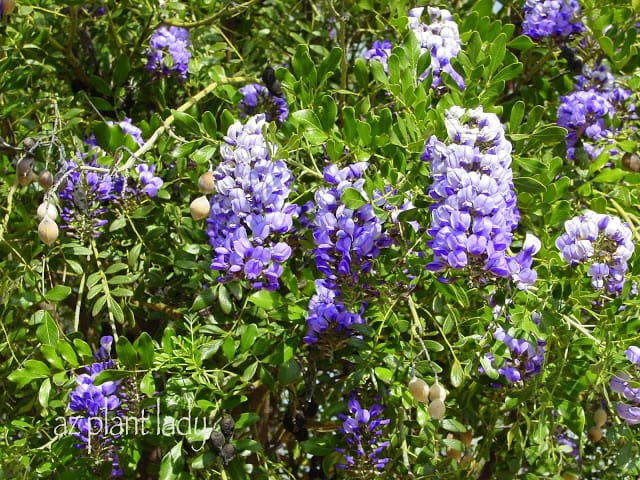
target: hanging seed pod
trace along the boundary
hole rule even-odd
[[[607,419],[607,414],[605,410],[601,408],[600,408],[595,411],[593,416],[593,420],[596,426],[600,427],[604,425],[606,423]]]
[[[588,433],[588,439],[594,443],[596,443],[600,441],[603,435],[603,433],[600,427],[598,426],[595,426],[591,427]]]
[[[40,240],[48,246],[51,246],[57,239],[59,235],[59,230],[57,224],[52,219],[47,216],[44,216],[38,227],[38,233]]]
[[[15,0],[4,0],[0,3],[2,7],[2,15],[4,16],[9,15],[14,11],[15,7]]]
[[[214,179],[213,172],[209,171],[201,175],[198,180],[198,184],[199,188],[203,193],[208,194],[212,193],[215,189],[215,183]]]
[[[460,433],[460,440],[463,444],[465,447],[469,447],[473,439],[473,435],[471,431],[467,429],[467,431]]]
[[[446,457],[454,460],[458,462],[461,460],[462,454],[457,450],[453,448],[448,448],[446,452]]]
[[[429,392],[429,399],[431,400],[435,400],[439,399],[443,401],[443,403],[446,398],[447,392],[445,388],[440,384],[436,382],[430,389]]]
[[[37,209],[37,215],[39,220],[42,220],[45,216],[55,221],[58,216],[58,212],[56,207],[50,202],[45,201],[40,204]]]
[[[17,179],[18,183],[22,186],[28,185],[32,181],[33,177],[33,173],[32,169],[33,165],[33,157],[29,156],[25,156],[19,160],[16,165],[16,171]]]
[[[435,399],[429,404],[428,409],[430,416],[435,420],[439,420],[444,417],[445,412],[446,408],[443,400],[439,399]]]
[[[226,442],[225,436],[220,432],[216,430],[214,430],[211,434],[210,438],[211,440],[212,445],[215,451],[219,454],[221,451]]]
[[[636,172],[640,170],[640,158],[637,154],[632,154],[626,153],[622,158],[622,164],[623,168],[627,170],[632,172]]]
[[[226,438],[228,439],[232,436],[235,425],[235,421],[234,420],[231,416],[227,415],[220,421],[220,427],[221,431]]]
[[[236,454],[236,450],[234,446],[232,444],[228,443],[223,446],[223,447],[220,454],[226,466],[234,458]]]
[[[425,381],[421,379],[416,377],[412,377],[408,383],[408,388],[412,395],[416,401],[425,403],[429,401],[429,394],[430,390],[428,385]]]
[[[203,195],[193,200],[190,205],[190,209],[192,218],[196,221],[202,220],[208,216],[210,209],[210,204],[206,196]]]
[[[53,185],[54,181],[54,177],[48,170],[44,170],[39,174],[38,178],[38,182],[43,189],[44,191],[48,191]]]

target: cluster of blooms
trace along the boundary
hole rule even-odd
[[[188,63],[192,53],[187,49],[190,45],[188,29],[173,26],[169,27],[162,26],[155,30],[150,38],[146,69],[152,72],[158,77],[166,77],[175,76],[182,80],[187,78]]]
[[[378,256],[381,248],[389,246],[390,238],[383,233],[382,222],[375,214],[372,205],[368,202],[355,209],[348,208],[341,201],[342,193],[348,188],[357,190],[364,199],[368,198],[363,188],[364,182],[362,175],[368,166],[368,162],[359,162],[340,169],[334,163],[324,169],[324,178],[332,187],[319,189],[314,196],[315,201],[314,218],[311,224],[312,234],[315,245],[313,252],[316,267],[326,278],[316,281],[316,293],[309,302],[308,327],[308,334],[305,340],[309,343],[316,343],[319,334],[331,327],[338,331],[346,329],[351,325],[365,322],[360,316],[365,304],[360,304],[359,313],[351,312],[340,300],[342,287],[357,285],[360,276],[369,273],[372,268],[372,260]]]
[[[385,73],[388,73],[388,58],[391,53],[392,45],[390,41],[385,39],[381,41],[377,40],[373,43],[372,47],[365,53],[364,58],[367,60],[374,60],[379,61],[382,65]]]
[[[237,121],[229,127],[220,150],[223,161],[214,169],[215,191],[210,200],[211,209],[207,223],[207,233],[213,252],[212,269],[222,273],[218,280],[225,281],[235,278],[246,278],[251,281],[254,288],[276,289],[283,269],[281,264],[291,256],[291,247],[283,241],[276,241],[278,237],[292,230],[294,217],[298,214],[297,206],[287,203],[293,176],[283,160],[274,160],[270,157],[276,152],[276,146],[266,141],[261,131],[267,122],[263,113],[249,118],[244,125]]]
[[[362,474],[366,473],[380,475],[389,459],[381,456],[384,449],[390,445],[390,441],[379,441],[384,426],[391,421],[380,417],[384,409],[380,404],[373,404],[370,409],[363,408],[353,394],[348,401],[349,415],[341,414],[339,415],[343,422],[339,432],[343,434],[348,447],[346,449],[336,448],[338,452],[343,454],[345,463],[337,464],[336,467],[346,470],[350,469]]]
[[[611,378],[610,383],[611,389],[621,395],[627,400],[634,404],[619,402],[616,407],[616,412],[627,424],[632,425],[640,424],[640,382],[637,376],[633,378],[627,373],[619,372]],[[640,371],[640,347],[634,346],[630,346],[625,352],[627,359],[634,364],[634,368],[636,372]]]
[[[582,214],[564,222],[566,232],[557,238],[555,243],[560,252],[562,258],[572,266],[585,263],[589,263],[588,275],[591,279],[592,288],[599,290],[604,287],[609,294],[616,294],[621,291],[625,281],[624,275],[627,269],[627,263],[633,252],[634,248],[631,229],[617,217],[596,213],[586,209]]]
[[[112,203],[125,203],[127,199],[134,198],[143,193],[150,197],[155,197],[163,182],[161,178],[154,175],[155,167],[140,163],[136,168],[140,185],[135,187],[129,182],[126,176],[112,171],[98,162],[99,148],[93,136],[85,142],[93,150],[93,155],[77,154],[77,160],[70,160],[66,162],[65,176],[66,181],[58,194],[62,204],[61,217],[65,224],[61,227],[70,230],[74,230],[82,237],[85,233],[97,238],[101,233],[101,228],[109,222],[101,216],[108,211],[108,206]],[[140,129],[131,124],[130,119],[126,118],[118,123],[125,134],[131,135],[138,145],[142,146],[145,142],[142,138]]]
[[[420,18],[423,12],[423,6],[409,10],[408,17],[408,26],[416,36],[422,54],[429,52],[431,56],[430,66],[420,75],[419,80],[424,80],[428,75],[432,74],[432,83],[430,87],[434,88],[442,84],[441,73],[446,72],[456,83],[461,90],[465,88],[464,80],[460,74],[454,70],[450,62],[452,58],[456,57],[461,48],[461,43],[457,25],[452,19],[451,13],[444,9],[428,7],[430,21],[428,25],[420,22]]]
[[[288,105],[285,99],[272,94],[268,89],[261,85],[257,84],[250,84],[240,88],[240,92],[243,96],[242,100],[239,102],[242,118],[255,115],[263,112],[267,121],[274,121],[279,125],[287,119],[289,113],[288,109]]]
[[[523,339],[516,339],[507,334],[501,327],[498,327],[493,335],[495,339],[505,344],[508,348],[510,353],[509,358],[505,358],[503,365],[497,369],[498,373],[502,376],[510,383],[515,383],[520,381],[524,381],[540,372],[542,364],[544,360],[544,349],[546,342],[538,339],[535,346]],[[492,353],[486,353],[485,357],[492,362],[496,359]]]
[[[113,442],[114,438],[103,434],[109,431],[107,426],[102,423],[112,415],[117,415],[122,401],[119,390],[119,382],[107,381],[97,385],[93,383],[97,375],[104,370],[114,368],[115,364],[110,354],[113,337],[105,336],[100,339],[100,349],[93,354],[96,362],[85,368],[87,372],[80,375],[75,379],[78,385],[69,395],[68,409],[75,414],[69,418],[69,423],[75,431],[71,434],[81,442],[76,444],[76,448],[85,449],[96,457],[109,462],[112,466],[111,477],[119,477],[123,474],[117,454],[117,447]]]
[[[581,145],[588,157],[593,159],[599,155],[602,149],[596,145],[598,141],[612,136],[611,121],[615,114],[622,116],[627,115],[631,118],[635,118],[635,105],[629,101],[631,97],[631,91],[620,86],[616,81],[609,68],[606,64],[598,64],[594,69],[585,64],[581,75],[576,76],[576,84],[573,92],[560,98],[561,103],[558,109],[558,124],[569,131],[566,138],[567,152],[567,157],[572,160],[576,159],[576,147]]]
[[[523,11],[524,13],[524,19],[522,24],[523,34],[528,36],[535,40],[547,37],[551,37],[562,39],[569,37],[570,35],[582,32],[585,28],[579,19],[580,15],[580,7],[577,0],[526,0]]]
[[[570,434],[565,427],[557,426],[554,431],[554,435],[556,442],[560,447],[563,452],[568,453],[572,456],[575,462],[581,462],[580,451],[575,436],[570,436]]]
[[[531,268],[533,257],[540,249],[540,242],[535,236],[528,234],[520,252],[514,256],[508,256],[507,252],[512,240],[512,232],[517,226],[519,218],[513,186],[511,164],[511,145],[505,138],[503,128],[496,115],[483,112],[482,108],[468,110],[458,107],[453,107],[444,113],[450,144],[445,144],[433,136],[426,141],[421,160],[430,161],[432,182],[428,194],[438,202],[432,207],[432,222],[428,231],[432,238],[427,244],[433,250],[434,260],[426,266],[431,271],[441,271],[448,268],[465,269],[484,283],[486,275],[508,278],[514,282],[519,289],[525,289],[536,281],[537,275]]]

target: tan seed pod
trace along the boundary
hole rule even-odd
[[[465,447],[469,447],[473,439],[473,434],[470,429],[469,431],[462,432],[460,435],[460,440],[463,444]]]
[[[16,165],[16,174],[19,185],[24,186],[28,185],[33,179],[34,174],[32,170],[33,162],[33,158],[29,156],[25,156],[18,161]]]
[[[54,182],[54,178],[52,174],[47,170],[43,170],[39,175],[38,178],[38,182],[43,189],[43,190],[47,191],[52,187]]]
[[[209,171],[201,175],[198,180],[198,184],[200,191],[207,194],[212,193],[215,189],[215,182],[213,172]]]
[[[593,416],[593,420],[596,426],[600,427],[604,425],[606,423],[607,419],[607,414],[605,410],[601,408],[600,408],[595,411]]]
[[[632,154],[626,153],[622,158],[622,164],[623,168],[629,171],[634,172],[638,172],[640,169],[640,158],[637,154]]]
[[[50,202],[45,201],[40,204],[37,209],[37,215],[39,220],[42,220],[46,216],[50,218],[55,221],[58,216],[58,212],[56,207]]]
[[[40,240],[48,246],[51,246],[57,239],[59,235],[59,230],[57,224],[52,219],[47,216],[45,216],[40,223],[38,227],[38,233]]]
[[[453,448],[448,448],[446,453],[446,457],[454,460],[458,462],[461,460],[462,453],[457,450]]]
[[[7,15],[11,14],[14,10],[15,6],[15,0],[4,0],[1,2],[2,8],[2,13],[3,15]]]
[[[446,408],[443,400],[437,399],[431,402],[428,407],[428,410],[431,417],[436,420],[439,420],[444,417],[445,412]]]
[[[600,427],[598,426],[595,426],[591,427],[588,433],[588,439],[594,443],[596,443],[600,441],[603,435],[603,433]]]
[[[429,387],[427,383],[423,380],[416,377],[412,377],[408,383],[408,388],[412,395],[416,401],[426,403],[429,399]]]
[[[209,201],[205,195],[201,195],[203,196],[198,197],[191,202],[190,207],[192,218],[196,221],[202,220],[208,216],[210,209],[210,205]]]
[[[436,382],[430,389],[429,394],[429,399],[431,400],[435,400],[439,399],[443,401],[443,403],[446,398],[447,392],[445,388],[440,384]]]

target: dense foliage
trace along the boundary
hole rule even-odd
[[[637,295],[640,186],[638,95],[640,88],[640,6],[612,0],[461,1],[429,5],[371,0],[316,1],[246,0],[51,2],[2,0],[0,34],[0,478],[178,478],[245,479],[438,478],[615,479],[640,477],[640,301]]]

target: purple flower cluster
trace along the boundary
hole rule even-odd
[[[342,291],[344,287],[351,289],[357,286],[361,276],[371,272],[373,259],[379,255],[380,249],[389,246],[391,240],[383,232],[382,221],[376,217],[372,204],[367,202],[355,209],[349,208],[341,201],[342,193],[349,188],[358,191],[362,198],[368,199],[363,187],[364,183],[363,173],[368,166],[368,162],[360,162],[340,169],[334,163],[324,169],[324,179],[332,187],[319,189],[315,194],[315,209],[311,226],[314,245],[313,254],[316,266],[325,278],[316,281],[316,293],[309,303],[307,323],[309,332],[304,341],[315,343],[318,339],[319,334],[331,328],[336,331],[347,331],[351,325],[364,323],[361,314],[364,308],[363,302],[355,307],[359,313],[353,311],[343,303]]]
[[[631,403],[619,402],[616,407],[616,412],[627,424],[632,425],[640,424],[640,377],[637,375],[640,370],[640,347],[632,346],[625,351],[626,358],[632,363],[636,374],[633,378],[627,373],[620,372],[616,374],[611,378],[610,383],[611,389],[621,395]]]
[[[364,59],[371,61],[371,60],[378,61],[382,64],[385,73],[388,73],[388,63],[387,65],[388,58],[391,53],[392,45],[390,41],[385,39],[381,41],[377,40],[373,42],[372,46],[364,55]]]
[[[580,7],[577,0],[526,0],[524,7],[524,18],[522,26],[523,34],[528,36],[535,40],[539,40],[546,37],[554,37],[560,39],[566,38],[573,34],[581,33],[585,28],[579,19],[580,15]]]
[[[95,386],[94,381],[98,374],[106,369],[114,368],[114,362],[111,358],[110,353],[113,338],[109,336],[101,337],[99,351],[93,354],[96,362],[86,368],[86,373],[79,375],[76,379],[78,386],[69,394],[68,409],[75,414],[69,418],[69,423],[75,431],[71,434],[81,442],[75,446],[81,449],[86,449],[89,453],[110,462],[112,466],[111,477],[120,477],[123,473],[120,467],[116,451],[117,447],[113,443],[113,439],[103,434],[108,428],[104,423],[110,416],[118,414],[118,409],[121,404],[118,381],[107,381]]]
[[[213,252],[212,269],[221,272],[220,281],[244,278],[249,279],[253,287],[274,290],[278,287],[278,279],[282,273],[282,264],[291,256],[291,246],[277,239],[293,230],[293,220],[297,213],[297,206],[287,203],[293,176],[284,161],[271,159],[276,150],[276,146],[266,141],[261,131],[267,122],[263,113],[249,118],[244,126],[239,121],[230,126],[220,149],[223,160],[213,171],[216,190],[210,200],[211,209],[207,224],[207,233]]]
[[[239,103],[239,107],[241,111],[241,117],[252,116],[264,112],[266,121],[274,121],[279,125],[287,119],[289,114],[288,105],[285,99],[272,94],[268,89],[261,85],[257,84],[250,84],[240,88],[240,93],[244,96]]]
[[[493,335],[495,339],[503,343],[508,347],[509,353],[509,357],[504,359],[503,365],[497,369],[498,373],[502,376],[510,383],[515,383],[520,381],[524,381],[540,372],[542,364],[544,360],[544,348],[547,343],[539,339],[534,346],[526,340],[513,338],[500,327],[498,327]],[[486,353],[484,356],[492,362],[496,359],[492,353]]]
[[[462,91],[465,86],[464,80],[460,74],[454,70],[450,62],[452,58],[456,57],[461,48],[461,43],[457,25],[452,19],[452,14],[448,10],[431,7],[427,7],[430,20],[428,25],[420,22],[424,7],[409,9],[408,16],[408,26],[416,36],[422,54],[429,52],[431,56],[430,66],[419,77],[420,81],[424,80],[428,75],[432,74],[432,89],[442,84],[441,73],[445,72],[453,79]]]
[[[335,466],[344,470],[352,470],[362,474],[372,474],[379,475],[390,459],[381,456],[384,450],[390,445],[390,441],[379,441],[384,428],[391,421],[380,417],[384,409],[380,404],[373,404],[370,409],[363,408],[353,394],[348,401],[349,415],[342,414],[338,416],[344,421],[339,431],[343,435],[348,447],[335,449],[344,456],[344,462]]]
[[[88,235],[95,238],[101,234],[102,227],[109,222],[103,216],[112,204],[124,204],[131,199],[136,198],[142,193],[150,197],[155,197],[163,182],[161,178],[154,175],[154,167],[142,163],[136,167],[142,189],[128,181],[127,177],[105,166],[98,163],[98,156],[101,152],[93,135],[86,142],[91,149],[91,155],[82,153],[76,155],[76,160],[69,160],[66,164],[65,176],[66,180],[59,192],[59,197],[61,201],[61,217],[64,223],[61,227],[70,231],[74,231],[81,237]],[[138,128],[131,124],[130,119],[126,118],[119,123],[125,134],[131,135],[138,145],[143,145],[144,141]]]
[[[580,215],[565,222],[565,232],[556,239],[556,246],[560,251],[561,257],[572,266],[589,263],[588,275],[591,279],[591,283],[594,289],[598,290],[604,287],[609,294],[616,294],[620,292],[625,282],[624,276],[627,269],[627,263],[633,252],[634,248],[631,229],[617,217],[601,214],[586,210]]]
[[[554,431],[554,435],[556,442],[560,447],[561,451],[565,453],[569,453],[573,458],[575,462],[581,462],[580,451],[578,445],[576,441],[575,435],[570,436],[569,431],[565,428],[561,426],[557,426]]]
[[[426,266],[429,270],[437,272],[450,268],[465,270],[479,281],[486,282],[486,276],[507,278],[514,282],[519,289],[526,289],[535,282],[537,275],[531,268],[533,257],[540,249],[540,241],[533,235],[527,234],[521,252],[514,256],[509,256],[507,252],[512,240],[512,231],[517,227],[519,219],[512,179],[511,162],[511,145],[505,138],[503,128],[497,116],[490,113],[484,113],[481,107],[471,110],[453,107],[445,112],[449,143],[440,142],[434,135],[426,141],[421,159],[430,162],[433,182],[429,189],[429,194],[437,203],[431,207],[432,222],[428,231],[432,238],[427,244],[434,252],[434,260]]]
[[[635,106],[631,101],[631,91],[620,86],[607,65],[601,63],[592,68],[587,65],[583,66],[583,73],[575,77],[576,83],[573,92],[566,96],[561,97],[561,103],[558,109],[558,125],[568,129],[566,140],[567,150],[567,157],[572,160],[576,160],[576,148],[581,146],[588,157],[592,159],[597,157],[603,149],[596,144],[604,140],[609,144],[615,131],[621,129],[626,118],[636,118],[635,111]],[[615,114],[623,121],[614,129],[611,122]],[[611,149],[610,154],[617,153]]]
[[[187,79],[188,63],[192,53],[187,49],[190,45],[188,29],[173,26],[169,27],[162,26],[155,30],[150,38],[146,69],[152,72],[158,77],[166,77],[175,76],[181,80]]]

